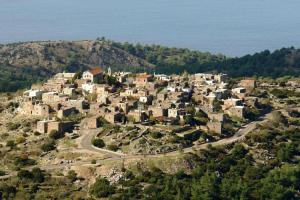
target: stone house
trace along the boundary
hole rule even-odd
[[[83,72],[82,79],[84,79],[84,80],[97,83],[103,79],[103,72],[102,68],[98,67],[91,69],[87,71]]]
[[[225,82],[228,78],[227,74],[216,74],[218,75],[214,75],[214,80],[219,83]]]
[[[91,117],[93,118],[88,118],[85,125],[86,127],[86,128],[90,129],[94,129],[99,128],[101,124],[100,125],[100,121],[99,117]]]
[[[246,89],[242,87],[238,87],[240,88],[236,88],[232,89],[232,91],[233,95],[240,99],[244,99],[246,96]]]
[[[133,122],[142,122],[148,119],[148,117],[145,111],[139,110],[132,110],[134,111],[130,111],[127,116],[128,116],[128,120],[131,121],[129,120],[133,120]]]
[[[167,94],[165,93],[158,93],[156,96],[157,101],[158,101],[162,102],[166,100],[167,96]]]
[[[128,88],[126,89],[125,90],[125,91],[120,93],[120,96],[123,97],[127,97],[132,96],[137,93],[137,89],[133,88]]]
[[[63,72],[61,73],[57,73],[53,78],[53,79],[58,80],[68,80],[70,81],[75,77],[76,73]]]
[[[96,84],[90,82],[82,84],[82,90],[87,93],[92,94],[92,93],[96,93]]]
[[[147,104],[151,104],[152,100],[152,96],[142,96],[140,97],[139,98],[139,102]]]
[[[245,79],[240,81],[240,86],[246,88],[248,92],[249,91],[250,91],[256,88],[256,80],[252,79]]]
[[[179,110],[175,108],[170,108],[172,109],[168,109],[168,117],[171,118],[177,118],[179,115]]]
[[[118,122],[122,122],[123,118],[124,115],[118,112],[107,112],[106,114],[105,112],[104,119],[110,123],[114,124],[114,123]]]
[[[60,82],[56,82],[51,80],[47,80],[49,81],[43,84],[43,90],[50,92],[60,92],[58,93],[62,92],[62,91],[64,87],[64,83]]]
[[[129,106],[128,102],[120,102],[118,105],[118,106],[120,109],[120,111],[125,113],[126,115],[129,111]]]
[[[97,103],[105,104],[109,104],[110,101],[109,100],[108,96],[104,95],[99,95],[98,93],[97,98]]]
[[[231,99],[227,99],[223,101],[224,103],[224,105],[222,105],[222,110],[226,110],[232,107],[238,106],[242,106],[243,104],[242,105],[242,100],[238,99],[230,98]]]
[[[20,111],[21,114],[37,116],[48,117],[50,116],[50,107],[48,105],[40,103],[41,102],[31,101],[27,101],[22,104],[22,107]]]
[[[213,133],[222,134],[223,128],[223,122],[217,122],[211,121],[207,123],[207,128],[209,132]]]
[[[67,117],[73,114],[76,114],[80,112],[74,107],[70,107],[68,108],[61,108],[57,113],[57,117],[60,119],[64,119],[62,118]]]
[[[233,116],[243,119],[244,117],[245,111],[245,107],[243,106],[236,106],[232,107],[225,111],[225,113],[229,115],[229,116]]]
[[[151,92],[154,92],[158,86],[158,84],[154,82],[148,82],[145,86],[144,85],[145,89]]]
[[[244,100],[246,105],[252,107],[257,107],[258,105],[258,97],[246,97]]]
[[[134,97],[138,99],[141,97],[144,97],[149,95],[149,91],[144,89],[140,89],[136,92],[138,93],[133,94],[133,98]]]
[[[109,87],[105,85],[101,84],[102,85],[98,84],[95,86],[95,93],[99,95],[108,95],[109,91],[108,90]]]
[[[87,109],[89,108],[89,104],[86,100],[82,99],[70,99],[68,100],[61,103],[61,104],[66,107],[75,107],[78,111],[82,112]]]
[[[210,121],[219,122],[223,122],[224,120],[224,113],[209,113],[211,112],[207,113],[208,117],[210,120]]]
[[[54,130],[59,132],[62,133],[67,132],[71,132],[73,129],[73,122],[60,122],[52,120],[44,120],[42,121],[38,121],[37,124],[37,132],[44,134],[45,133],[49,133]]]
[[[153,77],[153,75],[145,73],[141,73],[143,74],[138,74],[135,79],[135,84],[138,86],[144,86],[150,82]]]
[[[161,107],[154,106],[150,106],[148,110],[149,110],[151,115],[154,117],[158,117],[165,116],[165,118],[168,114],[168,110]]]
[[[33,89],[26,91],[22,94],[26,97],[28,97],[32,99],[38,99],[38,100],[42,99],[42,94],[45,92],[41,90],[31,90]]]
[[[48,93],[43,93],[42,98],[42,100],[43,102],[48,104],[49,102],[49,104],[59,102],[64,102],[69,100],[69,97],[66,95],[59,94],[56,92],[46,92]]]
[[[66,87],[64,88],[63,89],[63,93],[64,95],[73,96],[75,93],[75,88]]]

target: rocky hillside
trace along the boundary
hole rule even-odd
[[[18,89],[30,86],[33,82],[42,81],[55,73],[65,70],[72,71],[84,70],[91,67],[97,66],[117,68],[120,69],[130,69],[133,71],[138,71],[142,67],[146,69],[152,69],[156,67],[154,65],[117,47],[107,44],[109,43],[98,41],[78,41],[74,42],[58,41],[50,41],[46,42],[35,42],[19,43],[4,45],[0,45],[0,92],[14,91]]]
[[[105,67],[111,66],[116,67],[133,67],[133,68],[142,66],[152,68],[155,66],[144,60],[130,54],[123,50],[100,41],[81,41],[73,42],[57,41],[55,42],[36,42],[1,45],[0,48],[0,65],[4,66],[23,67],[36,67],[45,68],[50,71],[56,72],[61,70],[62,68],[72,66],[79,66],[90,67],[99,65]]]

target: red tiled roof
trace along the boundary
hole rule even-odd
[[[144,74],[139,74],[135,77],[140,78],[150,78],[153,76],[150,74],[142,73]]]
[[[95,75],[97,75],[103,72],[102,68],[100,67],[96,67],[88,71],[92,74]]]

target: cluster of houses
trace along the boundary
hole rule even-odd
[[[187,108],[192,107],[197,111],[201,110],[207,114],[209,121],[205,127],[207,131],[218,133],[222,133],[222,128],[224,121],[224,115],[235,116],[239,118],[243,118],[245,113],[245,105],[256,103],[257,99],[248,96],[249,92],[255,88],[256,84],[254,80],[248,79],[242,80],[237,88],[231,89],[227,89],[227,84],[226,82],[228,78],[226,74],[207,74],[179,75],[149,74],[145,73],[135,74],[128,72],[112,72],[110,68],[106,71],[99,67],[83,72],[81,76],[75,73],[59,73],[42,85],[33,85],[31,90],[24,92],[22,103],[19,112],[22,114],[42,117],[44,120],[37,122],[37,131],[41,133],[48,133],[53,130],[65,132],[72,130],[72,123],[66,119],[71,115],[80,113],[84,115],[94,116],[89,118],[86,123],[86,128],[97,128],[99,125],[99,118],[103,118],[110,123],[146,123],[150,120],[154,120],[158,123],[166,124],[179,122],[184,120],[185,116],[189,115]],[[109,84],[105,81],[109,77],[119,84]]]

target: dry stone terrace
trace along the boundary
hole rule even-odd
[[[115,150],[131,153],[159,153],[189,146],[193,146],[196,142],[207,142],[232,135],[246,119],[247,110],[258,109],[258,100],[248,95],[256,88],[256,80],[248,79],[242,80],[239,84],[229,87],[228,82],[229,77],[225,74],[207,74],[203,73],[193,74],[173,75],[121,72],[113,72],[110,68],[106,70],[99,67],[80,73],[71,73],[65,72],[57,74],[42,85],[33,85],[31,89],[25,92],[20,101],[19,114],[38,116],[44,120],[37,122],[37,133],[46,134],[52,131],[72,133],[72,128],[85,118],[85,129],[95,129],[101,127],[107,127],[98,136],[104,138],[106,143],[116,146]],[[177,127],[185,127],[182,131]]]

